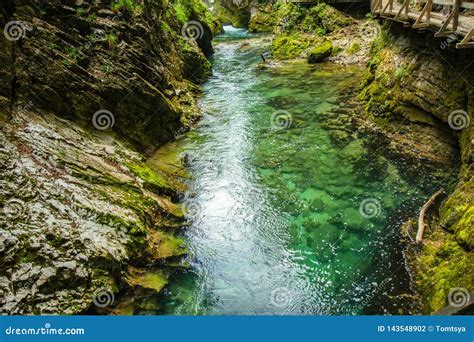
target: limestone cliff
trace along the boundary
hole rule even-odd
[[[415,285],[420,292],[424,313],[432,313],[447,305],[449,292],[456,287],[473,291],[474,273],[472,266],[474,241],[474,167],[473,163],[474,141],[474,87],[473,52],[456,50],[449,46],[446,39],[434,39],[431,32],[422,35],[413,31],[405,30],[398,24],[385,28],[373,47],[373,57],[369,64],[361,95],[366,104],[366,114],[376,124],[372,128],[382,134],[393,158],[399,155],[410,156],[413,161],[413,173],[419,168],[430,168],[435,178],[426,180],[426,186],[438,185],[444,187],[449,196],[440,204],[439,213],[435,210],[431,213],[428,229],[425,234],[423,246],[420,248],[409,242],[408,260],[413,273]],[[441,182],[445,173],[460,169],[456,184],[438,184],[436,178]],[[416,232],[416,220],[406,223],[404,228],[409,241]]]
[[[1,3],[0,26],[6,30],[0,37],[0,117],[2,124],[0,147],[2,217],[0,229],[0,310],[7,314],[75,314],[87,311],[129,313],[159,310],[156,295],[166,284],[175,267],[182,267],[179,257],[186,252],[184,241],[176,235],[184,216],[178,204],[178,195],[183,189],[178,154],[165,157],[179,166],[171,175],[170,167],[162,163],[146,164],[146,154],[184,132],[199,115],[194,97],[199,93],[195,84],[210,75],[210,65],[205,56],[212,54],[211,37],[220,27],[200,1],[76,1],[72,0],[40,1],[6,0]]]

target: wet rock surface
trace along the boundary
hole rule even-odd
[[[195,118],[197,112],[193,98],[197,90],[190,81],[198,82],[210,75],[210,66],[200,48],[209,56],[212,52],[212,31],[203,15],[193,12],[193,8],[187,9],[190,17],[177,21],[173,3],[149,2],[133,7],[114,7],[111,1],[82,1],[77,4],[65,1],[43,2],[37,6],[19,1],[8,1],[13,9],[0,17],[1,27],[12,21],[20,22],[18,29],[22,30],[23,38],[17,41],[10,41],[4,35],[0,35],[0,64],[4,66],[0,75],[4,85],[0,90],[0,96],[10,99],[17,106],[41,108],[73,120],[87,127],[91,127],[91,116],[99,110],[107,110],[113,113],[115,121],[113,130],[142,150],[150,151],[173,138],[175,132]],[[191,20],[199,32],[188,31]],[[189,38],[196,33],[196,39]]]
[[[439,175],[426,180],[426,185],[437,184],[447,191],[448,197],[429,213],[428,228],[425,232],[423,246],[414,246],[413,240],[417,227],[415,220],[407,222],[404,227],[408,243],[407,257],[414,276],[414,284],[420,292],[421,312],[430,313],[440,310],[447,304],[451,289],[463,288],[470,292],[474,283],[474,273],[469,261],[473,259],[474,193],[473,173],[474,135],[473,117],[474,107],[474,69],[472,63],[464,63],[473,59],[472,52],[461,51],[449,48],[441,41],[433,39],[431,32],[421,36],[411,35],[394,24],[391,29],[385,28],[373,47],[374,53],[363,83],[361,97],[366,102],[366,113],[372,122],[367,129],[378,131],[393,157],[408,156],[412,159],[412,173],[421,168],[429,168]],[[452,181],[441,181],[445,174],[459,169]]]
[[[166,260],[183,254],[184,242],[173,235],[182,218],[181,210],[168,196],[147,190],[143,185],[148,180],[133,169],[148,170],[142,156],[113,138],[105,136],[93,136],[65,121],[43,112],[41,118],[31,113],[21,113],[3,129],[1,135],[2,193],[3,212],[0,235],[1,264],[0,287],[2,312],[10,314],[69,314],[80,313],[92,306],[99,291],[107,291],[111,294],[130,289],[125,282],[128,263],[146,270],[150,264],[160,264],[166,269]],[[161,183],[155,182],[156,188],[172,191],[165,182]],[[156,177],[162,177],[160,173],[156,173]]]
[[[21,37],[0,34],[0,120],[1,206],[0,239],[0,312],[4,314],[35,314],[126,313],[155,312],[160,308],[155,296],[167,283],[175,269],[183,266],[181,256],[187,253],[186,246],[178,231],[183,222],[183,212],[178,203],[180,193],[184,188],[179,157],[162,154],[173,171],[156,162],[151,168],[146,162],[146,155],[186,131],[199,114],[196,104],[197,84],[210,74],[210,65],[204,55],[212,53],[211,38],[218,25],[203,7],[178,8],[175,2],[114,3],[110,1],[8,1],[0,4],[0,27],[15,21]],[[183,28],[188,21],[194,21],[201,31],[193,40]],[[177,19],[177,9],[184,10],[185,15]],[[95,115],[106,113],[102,119]]]

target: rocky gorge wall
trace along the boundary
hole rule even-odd
[[[448,304],[449,298],[453,301],[455,295],[466,297],[468,291],[473,291],[474,273],[472,266],[474,239],[474,167],[473,163],[474,143],[473,115],[474,111],[474,53],[469,50],[457,50],[449,45],[450,39],[435,39],[431,31],[421,34],[395,23],[384,27],[380,36],[374,43],[365,79],[361,86],[360,98],[364,101],[366,114],[372,123],[372,129],[380,133],[391,157],[410,156],[412,172],[420,168],[429,168],[435,177],[426,181],[426,185],[444,189],[447,195],[429,214],[428,226],[421,247],[413,242],[418,225],[415,219],[406,223],[403,228],[407,241],[407,259],[413,275],[414,284],[420,294],[421,310],[425,313],[436,312]],[[459,169],[455,183],[445,182],[445,174]]]
[[[212,54],[211,36],[222,28],[200,1],[76,1],[72,0],[40,1],[6,0],[1,3],[0,26],[6,30],[0,37],[0,118],[2,125],[0,144],[2,219],[0,223],[0,311],[5,314],[27,314],[132,313],[155,312],[161,307],[156,297],[177,267],[185,267],[180,258],[186,251],[185,241],[178,236],[184,214],[178,203],[178,196],[184,190],[182,179],[187,174],[181,169],[178,151],[165,149],[161,163],[146,164],[147,154],[186,130],[198,116],[196,97],[199,93],[196,84],[210,75],[210,65],[205,56]]]

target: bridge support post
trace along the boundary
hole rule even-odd
[[[459,16],[461,3],[461,0],[454,0],[453,7],[453,31],[456,31],[458,27]]]
[[[458,27],[458,23],[461,1],[462,0],[453,0],[453,8],[446,20],[443,23],[440,29],[435,33],[435,37],[445,37],[455,33]],[[452,21],[452,30],[450,31],[447,30],[448,26],[451,21]]]
[[[409,19],[408,12],[409,14],[409,10],[410,0],[405,0],[402,6],[397,13],[394,19],[396,20],[400,20],[403,19],[407,20]],[[402,17],[402,12],[404,12],[404,14]]]
[[[460,43],[456,44],[456,48],[460,49],[463,48],[467,48],[474,47],[474,42],[471,42],[471,40],[474,36],[474,29],[471,29],[469,32],[463,39]]]
[[[371,3],[371,11],[375,14],[380,14],[377,12],[380,12],[382,8],[382,1],[384,0],[372,0]]]
[[[430,23],[431,15],[433,0],[427,0],[427,1],[424,7],[416,21],[412,27],[415,28],[421,28],[421,29],[429,27]],[[426,22],[422,22],[422,18],[425,16],[426,18]]]
[[[389,9],[389,13],[387,14],[392,14],[393,4],[393,0],[388,0],[388,2],[383,9],[381,13],[381,16],[383,16],[387,10],[388,9]]]

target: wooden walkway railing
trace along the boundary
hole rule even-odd
[[[316,5],[323,2],[326,3],[365,3],[369,4],[370,0],[319,0],[321,1],[315,0],[285,0],[287,3],[290,2],[298,4],[311,5]]]
[[[392,0],[371,0],[371,10],[374,15],[383,18],[403,22],[405,26],[423,30],[430,29],[435,31],[435,37],[445,37],[450,36],[459,38],[459,43],[456,44],[456,48],[470,48],[474,47],[474,43],[472,40],[474,37],[474,16],[467,16],[462,14],[462,9],[474,9],[474,2],[458,0],[403,0],[403,3]],[[443,5],[443,11],[433,11],[433,5]],[[414,8],[423,4],[421,11]]]

